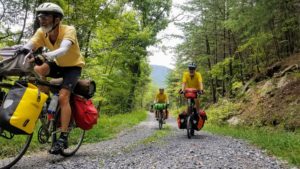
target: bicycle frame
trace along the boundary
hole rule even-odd
[[[187,113],[186,120],[185,120],[187,124],[186,123],[187,135],[189,139],[194,135],[194,130],[193,126],[194,122],[194,114],[197,113],[197,112],[194,107],[195,105],[195,99],[196,99],[198,94],[197,93],[196,89],[189,89],[187,90],[186,91],[185,96],[187,100],[188,108]]]
[[[187,99],[188,105],[188,113],[187,111],[188,115],[191,115],[191,112],[193,112],[193,109],[195,105],[195,100],[191,98],[189,98]]]

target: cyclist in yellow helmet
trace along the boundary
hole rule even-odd
[[[182,87],[181,91],[184,92],[186,88],[195,88],[199,94],[203,94],[203,88],[202,77],[200,73],[196,71],[197,65],[194,63],[190,63],[188,66],[189,71],[188,72],[184,72],[183,75],[182,83]],[[197,99],[195,99],[195,103],[196,107],[198,113],[199,112],[200,106],[200,101],[197,97]]]
[[[61,7],[53,3],[43,3],[36,8],[37,16],[40,27],[35,33],[28,43],[23,46],[23,53],[27,52],[31,50],[35,50],[41,47],[45,47],[49,49],[49,52],[42,53],[38,58],[42,60],[46,59],[46,62],[36,62],[37,64],[33,69],[39,74],[42,79],[46,80],[46,77],[63,78],[62,88],[59,92],[59,104],[61,108],[61,133],[60,137],[50,150],[50,153],[55,154],[59,154],[64,149],[68,147],[67,141],[68,135],[68,127],[71,117],[70,96],[81,74],[81,70],[85,63],[80,51],[75,28],[72,26],[64,25],[61,23],[64,13]]]
[[[166,110],[164,111],[165,117],[164,115],[164,120],[168,118],[168,110],[167,110],[169,103],[168,96],[167,96],[165,92],[164,94],[164,88],[160,88],[158,93],[156,95],[154,102],[154,104],[158,103],[162,103],[166,104]],[[158,118],[158,112],[155,111],[155,116],[157,120]]]

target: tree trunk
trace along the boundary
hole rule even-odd
[[[25,28],[26,26],[27,19],[28,15],[27,16],[28,12],[28,8],[29,10],[28,4],[28,0],[25,0],[24,4],[25,10],[25,15],[23,24],[21,33],[18,40],[17,41],[17,42],[19,45],[23,37]]]
[[[89,54],[88,52],[90,40],[91,34],[91,30],[89,30],[87,37],[86,43],[85,46],[85,52],[84,57],[87,58]]]
[[[223,78],[222,83],[222,95],[224,98],[226,91],[226,83],[225,85],[226,81],[226,77],[225,79],[226,75],[226,70],[224,65],[223,67],[223,76],[222,80]],[[223,61],[225,61],[226,57],[226,29],[224,26],[223,31]],[[224,20],[226,20],[226,15],[224,14]],[[223,12],[225,13],[227,12]]]
[[[233,70],[233,62],[232,64],[233,59],[230,59],[229,64],[229,91],[230,95],[234,94],[232,92],[232,86]],[[228,31],[228,46],[229,56],[232,57],[232,53],[231,38],[231,33],[229,29]]]
[[[210,81],[212,93],[213,102],[216,103],[217,101],[216,90],[216,86],[215,86],[213,77],[211,75],[210,80]],[[210,72],[212,68],[211,67],[211,62],[209,56],[211,55],[210,51],[210,47],[208,37],[206,34],[206,50],[207,48],[206,53],[208,56],[208,65]]]
[[[276,55],[278,59],[278,60],[282,60],[281,59],[280,53],[278,40],[277,40],[275,32],[275,21],[274,17],[273,17],[270,22],[269,25],[270,29],[272,33],[273,41],[275,47]]]
[[[240,62],[239,64],[239,68],[240,78],[244,86],[245,84],[243,69],[243,65],[244,61],[241,55],[237,50],[237,44],[234,36],[232,33],[232,40],[234,45],[235,57],[237,56],[238,57]]]

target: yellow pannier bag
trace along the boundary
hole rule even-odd
[[[5,129],[15,134],[32,134],[34,130],[37,120],[42,110],[42,108],[48,97],[47,95],[39,91],[35,85],[28,83],[26,87],[19,84],[15,85],[8,93],[0,109],[0,126]]]

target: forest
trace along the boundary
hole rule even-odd
[[[180,8],[194,14],[192,20],[183,24],[178,24],[184,32],[184,42],[176,47],[176,68],[168,78],[169,92],[174,96],[178,95],[178,83],[181,80],[182,72],[187,70],[186,67],[189,62],[196,62],[199,66],[199,70],[204,78],[205,90],[208,96],[206,100],[216,103],[220,98],[227,97],[231,98],[238,95],[238,90],[247,86],[247,81],[259,81],[260,77],[267,76],[267,70],[274,63],[299,52],[299,18],[300,12],[299,7],[300,3],[295,0],[227,0],[220,0],[216,1],[210,0],[191,0]]]
[[[83,74],[83,78],[90,78],[96,81],[97,85],[97,93],[94,100],[98,106],[107,114],[114,114],[128,112],[141,107],[145,106],[147,101],[144,97],[149,87],[150,80],[149,76],[151,71],[148,62],[146,47],[157,43],[156,34],[167,26],[168,22],[168,16],[171,6],[171,0],[142,0],[71,0],[53,0],[52,2],[57,4],[63,8],[65,15],[63,19],[63,24],[71,25],[75,26],[82,54],[85,57],[86,63]],[[9,46],[26,43],[39,26],[35,14],[35,10],[37,6],[44,2],[50,2],[43,0],[0,0],[0,47]]]

